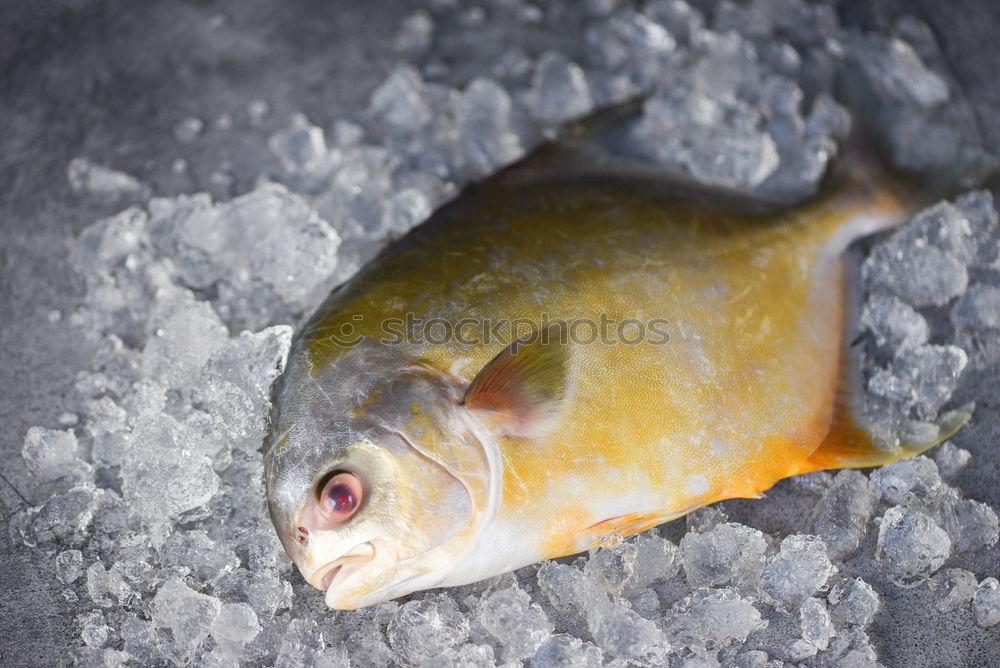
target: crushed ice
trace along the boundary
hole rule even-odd
[[[619,541],[586,555],[545,563],[463,588],[424,593],[357,612],[329,612],[285,558],[266,514],[260,451],[272,381],[282,369],[295,324],[382,244],[419,224],[466,183],[515,161],[561,124],[598,107],[645,95],[643,113],[625,137],[628,155],[708,184],[771,196],[802,197],[814,191],[850,120],[829,94],[838,61],[856,70],[854,94],[870,100],[896,166],[931,170],[947,163],[959,182],[972,182],[994,160],[971,139],[970,111],[940,68],[940,54],[927,25],[905,18],[889,36],[842,34],[830,7],[802,2],[699,3],[659,0],[640,9],[612,0],[589,0],[584,11],[499,0],[467,9],[443,0],[403,18],[394,44],[405,61],[373,91],[365,113],[321,129],[300,113],[265,140],[275,157],[275,177],[228,201],[200,194],[155,199],[98,221],[84,231],[69,257],[86,284],[86,298],[71,317],[94,361],[76,380],[77,398],[56,428],[31,427],[21,451],[35,485],[49,500],[14,516],[10,530],[23,542],[43,549],[68,601],[79,601],[77,662],[87,665],[182,663],[225,666],[240,662],[294,666],[387,665],[692,666],[873,665],[877,656],[867,632],[885,605],[876,587],[926,588],[939,612],[969,615],[981,628],[1000,624],[999,574],[966,571],[954,557],[995,547],[998,514],[948,484],[970,463],[970,452],[948,442],[931,453],[865,474],[850,470],[805,476],[786,488],[809,507],[792,531],[768,532],[729,520],[721,507],[704,509],[673,525]],[[901,433],[927,433],[967,367],[982,368],[1000,351],[1000,288],[988,280],[998,268],[997,215],[988,192],[974,192],[930,208],[874,246],[863,265],[865,377],[870,407],[891,448]],[[72,189],[111,202],[149,196],[149,188],[129,175],[79,157],[67,169]],[[517,26],[544,24],[570,38],[549,46],[507,40]],[[198,142],[206,123],[188,117],[173,128],[177,142]],[[260,98],[241,111],[258,128],[271,111]],[[942,335],[928,326],[930,316],[950,318],[954,331]],[[219,164],[213,183],[228,193],[227,168]],[[557,43],[586,44],[582,52],[560,52]]]

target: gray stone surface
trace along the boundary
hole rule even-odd
[[[24,505],[41,503],[48,495],[44,488],[29,489],[20,449],[26,430],[33,425],[57,427],[62,405],[86,356],[64,322],[82,292],[65,260],[69,242],[82,227],[120,208],[74,196],[64,174],[69,161],[80,154],[130,172],[163,194],[208,187],[210,174],[194,173],[189,184],[169,179],[170,163],[185,156],[193,166],[216,164],[228,154],[239,191],[257,175],[254,152],[265,146],[242,147],[209,137],[187,148],[178,143],[172,128],[188,116],[212,119],[227,111],[244,124],[246,104],[266,92],[272,111],[265,123],[276,130],[295,109],[324,126],[344,110],[360,107],[394,62],[389,47],[400,13],[393,2],[233,1],[201,4],[170,0],[148,2],[60,0],[44,3],[6,3],[0,23],[0,267],[0,509],[6,519]],[[48,555],[18,545],[5,530],[0,537],[0,665],[53,666],[67,661],[67,649],[79,645],[74,617],[90,606],[65,601]],[[887,2],[846,1],[840,10],[845,22],[884,28],[902,7],[925,18],[934,28],[955,74],[976,106],[982,131],[994,147],[1000,146],[1000,89],[996,75],[1000,14],[990,0]],[[998,630],[977,628],[970,609],[948,616],[923,604],[923,593],[872,581],[882,598],[895,597],[906,615],[878,614],[870,631],[881,662],[888,666],[1000,665]],[[966,371],[956,399],[977,401],[975,421],[953,441],[973,454],[973,463],[950,482],[970,497],[1000,506],[1000,395],[999,368]],[[770,492],[767,504],[736,500],[723,505],[730,518],[781,534],[796,511],[781,502],[787,483]],[[996,549],[960,556],[948,564],[985,576],[999,575]]]
[[[225,112],[243,116],[246,105],[265,91],[272,110],[265,122],[279,126],[293,110],[302,110],[318,121],[329,121],[342,110],[362,106],[391,63],[387,46],[399,17],[392,3],[252,2],[188,3],[171,0],[139,4],[120,1],[60,0],[52,3],[7,3],[0,17],[0,232],[0,472],[0,507],[5,521],[26,502],[14,488],[26,489],[27,472],[20,451],[25,433],[32,424],[56,427],[62,398],[68,396],[85,356],[64,322],[82,291],[66,261],[70,241],[81,228],[119,208],[74,196],[65,177],[69,160],[82,154],[130,173],[168,194],[172,184],[156,183],[181,152],[172,130],[186,116],[214,118]],[[36,551],[16,546],[5,529],[0,536],[0,665],[53,667],[67,660],[67,649],[79,643],[74,618],[85,606],[65,602],[49,561]],[[237,180],[256,177],[251,148],[231,158]],[[227,150],[208,140],[187,150],[198,152]],[[223,31],[208,30],[215,16],[227,17]],[[47,497],[42,489],[25,499],[35,505]],[[192,164],[211,164],[201,155],[187,155]],[[56,310],[62,314],[61,322],[49,321]]]

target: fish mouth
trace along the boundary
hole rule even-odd
[[[334,591],[348,578],[355,572],[374,559],[375,555],[375,549],[371,542],[365,542],[356,546],[337,559],[315,570],[308,580],[312,585],[318,589],[329,592]]]

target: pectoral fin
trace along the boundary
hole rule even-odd
[[[506,348],[483,368],[468,388],[463,403],[468,409],[479,413],[490,426],[507,435],[525,437],[544,431],[560,408],[564,398],[568,366],[569,348],[563,335],[564,329],[553,326],[516,341]]]

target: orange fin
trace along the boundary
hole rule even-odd
[[[846,402],[838,401],[830,431],[817,450],[804,463],[801,473],[826,469],[875,467],[918,455],[950,438],[969,422],[975,405],[970,404],[941,415],[933,425],[937,432],[915,442],[904,442],[893,448],[880,447],[874,443],[868,431],[857,424],[845,406]]]
[[[651,513],[632,513],[606,519],[589,526],[580,532],[578,536],[578,546],[583,546],[579,549],[591,549],[600,546],[606,539],[616,536],[621,538],[650,529],[666,521],[671,518],[661,514]]]
[[[547,329],[537,330],[527,337],[515,341],[484,367],[468,387],[463,403],[469,409],[483,414],[486,422],[502,433],[513,436],[529,436],[545,429],[561,406],[565,391],[569,352],[564,329],[556,324]]]
[[[857,279],[859,275],[857,266],[854,271],[845,275],[843,299],[846,315],[843,324],[843,343],[840,354],[839,371],[831,421],[827,434],[819,446],[801,465],[797,473],[805,473],[827,469],[875,467],[918,455],[950,438],[968,422],[975,407],[970,404],[940,415],[934,423],[924,423],[922,433],[894,434],[895,443],[883,443],[874,437],[871,423],[865,419],[863,405],[864,385],[861,373],[862,363],[861,352],[850,343],[860,328],[858,323],[862,302]],[[848,258],[859,259],[848,254]]]

